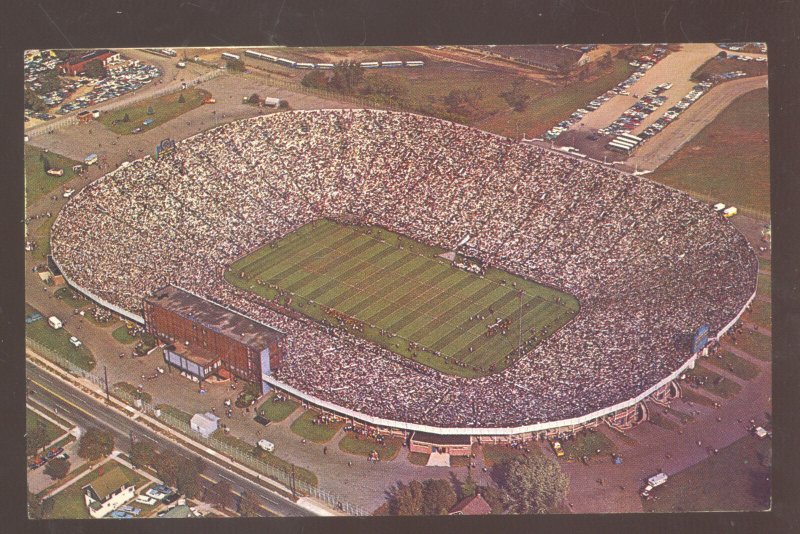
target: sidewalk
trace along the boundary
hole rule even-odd
[[[108,407],[129,417],[138,414],[137,420],[145,422],[148,426],[157,428],[164,437],[170,439],[173,443],[194,453],[202,451],[216,459],[216,463],[228,465],[247,475],[252,479],[257,480],[266,479],[271,484],[288,492],[292,491],[282,484],[266,477],[244,465],[240,464],[203,444],[188,437],[162,423],[158,420],[123,403],[112,396],[110,402],[106,403]],[[73,387],[93,394],[96,399],[105,399],[105,393],[99,389],[92,383],[68,374],[64,371],[57,374],[52,372],[51,368],[57,367],[44,359],[47,365],[43,365],[40,357],[30,349],[26,348],[29,361]],[[267,486],[262,486],[268,491],[283,499],[282,495],[276,493]],[[305,508],[313,513],[317,513],[315,508]],[[340,515],[335,511],[330,510],[330,515]],[[62,373],[68,375],[70,379],[65,379]],[[319,503],[317,507],[325,507]],[[306,502],[312,500],[308,497]]]

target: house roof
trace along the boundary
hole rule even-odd
[[[451,508],[449,514],[476,515],[487,515],[491,513],[491,507],[483,498],[480,494],[477,494],[463,499]]]
[[[183,317],[188,318],[210,330],[221,333],[257,350],[262,350],[276,335],[281,336],[281,332],[191,293],[171,285],[156,291],[154,295],[147,297],[146,301],[171,311]]]
[[[205,428],[216,429],[218,426],[218,422],[221,418],[211,413],[208,412],[204,413],[198,413],[194,415],[191,419],[191,424],[197,425]]]
[[[118,467],[114,467],[103,474],[83,488],[91,487],[102,501],[109,495],[123,486],[132,483],[124,471]]]
[[[194,513],[191,511],[190,507],[184,504],[185,505],[178,505],[170,509],[161,517],[164,518],[184,518],[195,517]]]
[[[431,444],[435,446],[446,445],[471,445],[471,436],[467,435],[444,435],[434,434],[420,431],[416,431],[411,435],[411,440],[415,442],[422,443]]]

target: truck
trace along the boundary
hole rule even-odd
[[[262,439],[258,441],[258,447],[265,451],[269,452],[273,452],[275,449],[275,445],[271,442],[265,439]]]
[[[648,497],[650,493],[654,488],[665,484],[668,479],[668,475],[662,472],[652,476],[647,479],[647,483],[644,488],[642,492],[642,497]]]
[[[736,207],[731,206],[727,208],[722,211],[724,217],[728,218],[732,217],[738,213],[738,211]]]
[[[59,329],[63,327],[63,324],[60,319],[55,316],[50,316],[48,319],[48,324],[54,329]]]

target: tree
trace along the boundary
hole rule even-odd
[[[501,484],[502,500],[508,513],[520,514],[546,513],[561,503],[566,496],[568,487],[568,478],[561,470],[560,466],[551,459],[536,455],[527,455],[514,458],[504,464],[501,470]]]
[[[479,493],[490,506],[493,514],[503,514],[504,508],[502,498],[502,493],[497,489],[492,486],[483,486],[476,489],[476,492]]]
[[[151,442],[142,440],[143,441],[138,441],[133,444],[130,450],[130,458],[131,462],[135,467],[140,468],[146,466],[153,465],[156,457],[157,453]]]
[[[183,93],[179,94],[178,103],[182,103],[181,104],[185,103],[185,98]]]
[[[520,78],[516,78],[512,83],[511,89],[500,94],[500,95],[515,112],[523,112],[527,107],[527,103],[531,96],[523,92],[524,80]]]
[[[364,70],[357,62],[341,61],[334,67],[329,85],[334,90],[344,93],[353,93],[362,82],[364,78]]]
[[[28,491],[27,499],[28,511],[28,517],[31,519],[44,519],[49,517],[53,507],[53,499],[49,498],[44,500],[36,495]]]
[[[68,474],[70,467],[70,463],[67,459],[57,458],[53,458],[45,465],[44,473],[51,477],[51,479],[63,479]]]
[[[200,494],[200,484],[199,477],[205,467],[205,463],[198,457],[190,458],[182,457],[178,463],[178,469],[176,475],[176,486],[179,492],[183,494],[188,498],[193,498]]]
[[[232,509],[234,505],[231,490],[231,486],[229,482],[223,479],[211,486],[208,490],[205,501],[219,508],[227,508]]]
[[[322,71],[316,70],[312,70],[304,76],[300,83],[304,86],[319,89],[323,89],[327,86],[328,82],[328,78],[326,74]]]
[[[399,481],[389,500],[389,511],[391,515],[399,515],[404,516],[419,515],[423,515],[424,488],[422,483],[416,480],[413,480],[407,485]]]
[[[258,104],[261,100],[260,96],[256,93],[254,93],[248,98],[248,102],[251,104]]]
[[[57,90],[61,87],[61,80],[55,70],[47,70],[40,75],[37,81],[41,85],[37,88],[36,92],[40,94],[50,93],[51,92]]]
[[[261,517],[261,508],[256,497],[245,490],[241,496],[239,504],[239,514],[243,517]]]
[[[95,59],[90,61],[86,64],[84,73],[87,77],[96,78],[105,78],[107,74],[106,68],[100,60]]]
[[[24,89],[25,107],[32,110],[36,112],[41,112],[46,110],[47,106],[39,95],[33,90],[27,87]]]
[[[461,486],[461,494],[462,498],[470,497],[476,494],[477,490],[477,485],[469,472],[467,477]]]
[[[125,113],[123,118],[122,121],[126,123],[130,121],[130,118],[128,113]]]
[[[423,511],[424,515],[446,515],[449,511],[457,502],[457,497],[452,485],[448,480],[442,479],[430,479],[423,482]]]
[[[246,70],[245,63],[240,59],[238,60],[227,60],[226,64],[226,68],[234,72],[243,72]]]
[[[88,428],[80,439],[78,449],[78,456],[90,461],[94,461],[111,454],[114,446],[114,438],[110,431],[104,430],[97,428]]]
[[[45,424],[43,422],[39,422],[31,431],[27,433],[26,440],[26,444],[27,454],[31,455],[44,448],[49,443]]]
[[[173,454],[166,453],[156,454],[153,465],[160,479],[167,485],[172,486],[176,484],[179,467],[179,463],[177,459]]]
[[[46,172],[52,168],[49,160],[43,153],[41,156],[41,160],[44,171]]]

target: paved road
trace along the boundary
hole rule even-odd
[[[26,363],[27,376],[31,380],[30,389],[34,389],[36,401],[70,419],[83,428],[100,425],[112,431],[117,445],[125,445],[129,443],[131,432],[138,439],[148,439],[156,443],[158,448],[190,457],[197,455],[167,440],[159,434],[130,418],[120,414],[94,399],[77,392],[71,387],[30,363]],[[257,484],[206,459],[205,479],[214,482],[224,479],[231,483],[232,489],[239,494],[244,490],[259,497],[264,504],[265,514],[285,516],[313,516],[310,512],[266,490]]]
[[[767,83],[767,75],[725,82],[715,87],[681,114],[679,119],[672,123],[660,133],[638,148],[632,157],[627,160],[625,167],[632,169],[637,168],[641,170],[655,170],[665,162],[687,142],[696,135],[739,96],[756,89],[766,87]]]

